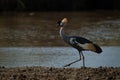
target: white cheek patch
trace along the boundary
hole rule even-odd
[[[63,22],[62,23],[61,21],[60,26],[63,26]]]

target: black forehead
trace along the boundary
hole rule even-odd
[[[61,20],[60,20],[56,23],[60,24],[61,22]]]

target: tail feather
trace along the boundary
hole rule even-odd
[[[96,52],[97,53],[101,53],[102,51],[102,50],[98,45],[94,44],[94,46],[96,49],[95,53]]]

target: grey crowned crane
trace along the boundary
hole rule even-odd
[[[71,66],[70,65],[79,61],[82,59],[83,59],[83,67],[85,67],[85,58],[82,51],[89,51],[87,50],[92,51],[99,54],[103,51],[102,50],[97,44],[95,44],[89,40],[82,37],[76,36],[67,36],[63,33],[63,29],[65,25],[66,25],[68,21],[67,18],[63,18],[63,19],[57,22],[59,27],[60,27],[60,32],[59,30],[60,36],[66,43],[67,43],[73,47],[78,50],[79,54],[80,59],[79,57],[79,59],[68,64],[63,67]]]

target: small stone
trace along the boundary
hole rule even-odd
[[[87,76],[84,80],[90,80],[90,77]]]

